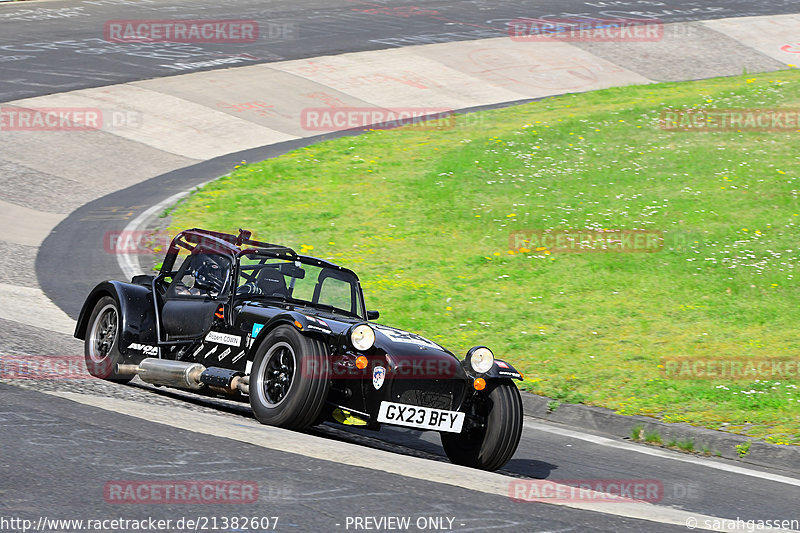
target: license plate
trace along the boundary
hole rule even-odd
[[[377,421],[384,423],[437,431],[460,433],[464,422],[465,414],[462,412],[421,407],[384,401],[380,405]]]

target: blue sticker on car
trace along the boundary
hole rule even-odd
[[[376,390],[380,389],[384,382],[385,377],[386,373],[386,369],[381,366],[375,366],[373,373],[373,385]]]

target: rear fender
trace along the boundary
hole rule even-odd
[[[106,281],[99,284],[91,291],[82,308],[75,329],[74,336],[79,339],[85,339],[91,315],[98,301],[105,296],[111,296],[116,302],[119,309],[121,323],[120,327],[121,333],[119,345],[119,351],[124,355],[141,355],[142,349],[129,351],[128,347],[133,343],[156,347],[158,343],[156,328],[156,318],[153,303],[153,299],[150,287],[116,281]]]

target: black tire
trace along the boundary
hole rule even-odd
[[[269,333],[256,352],[250,376],[250,403],[257,420],[263,424],[298,430],[307,428],[317,421],[325,405],[330,385],[327,352],[323,343],[303,335],[291,326],[281,325]]]
[[[118,348],[120,332],[120,319],[119,308],[113,297],[105,296],[98,301],[90,316],[84,344],[85,362],[89,373],[93,376],[110,381],[124,384],[130,381],[133,376],[119,375],[116,371],[118,364],[123,362],[123,357]]]
[[[476,407],[477,414],[485,417],[485,424],[483,428],[466,431],[459,434],[441,433],[441,440],[445,453],[453,463],[480,469],[492,471],[499,469],[509,461],[517,449],[522,433],[523,414],[521,396],[516,386],[511,382],[504,381],[495,384],[487,396]]]

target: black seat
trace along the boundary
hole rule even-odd
[[[285,282],[284,276],[277,269],[269,268],[263,268],[258,276],[257,282],[258,286],[261,290],[263,295],[268,296],[276,296],[288,298],[289,296],[289,292]]]

